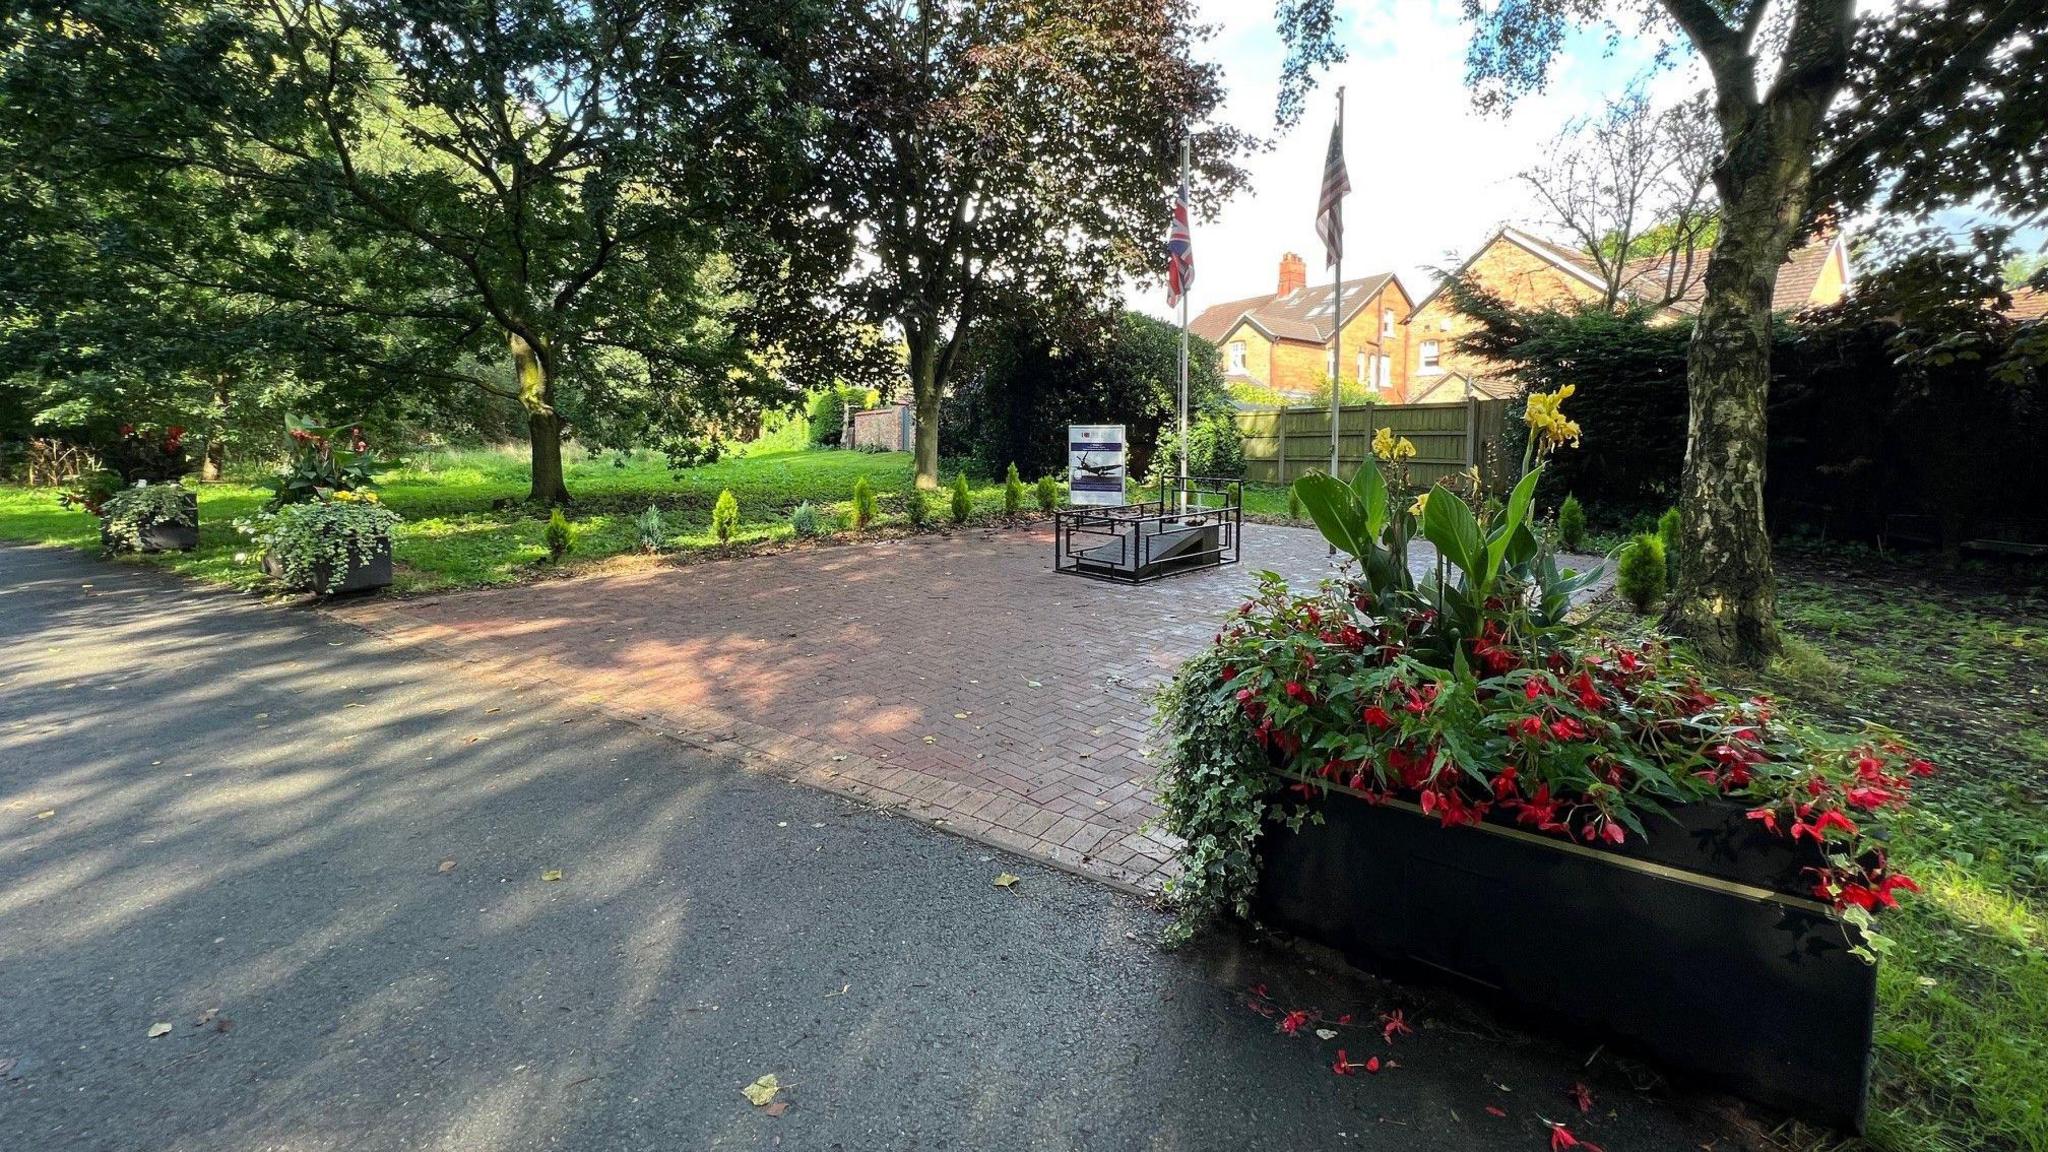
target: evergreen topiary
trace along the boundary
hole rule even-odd
[[[740,513],[736,498],[730,489],[722,490],[714,505],[711,516],[712,528],[717,541],[722,545],[729,543],[739,523]]]
[[[1559,541],[1566,552],[1577,552],[1583,546],[1586,529],[1586,517],[1583,507],[1576,497],[1568,494],[1559,508],[1557,519]]]
[[[1662,539],[1654,533],[1642,533],[1633,538],[1620,553],[1617,576],[1617,587],[1622,596],[1640,613],[1647,613],[1665,594],[1667,587],[1666,563]]]
[[[806,501],[800,503],[792,510],[790,520],[793,534],[800,538],[812,538],[822,535],[825,530],[815,506]]]
[[[905,502],[906,517],[912,529],[916,531],[923,531],[931,528],[933,517],[929,493],[914,486],[906,493]]]
[[[874,519],[876,508],[875,496],[868,479],[864,476],[857,479],[853,492],[852,504],[853,526],[856,531],[865,530]]]
[[[1036,484],[1036,500],[1042,512],[1051,513],[1057,509],[1059,501],[1059,491],[1058,480],[1050,475],[1040,477]]]
[[[1012,461],[1007,468],[1004,487],[1004,511],[1007,516],[1014,516],[1019,513],[1023,501],[1024,489],[1016,464]]]
[[[951,518],[955,524],[964,524],[968,519],[973,505],[965,472],[957,473],[951,489],[950,504]]]
[[[555,507],[544,532],[544,541],[552,561],[559,562],[573,547],[572,531],[560,507]]]
[[[1658,535],[1663,546],[1666,563],[1667,589],[1675,589],[1678,584],[1679,537],[1681,529],[1681,516],[1678,508],[1672,507],[1663,513],[1658,522]]]
[[[1294,487],[1290,485],[1288,491],[1287,518],[1297,521],[1303,519],[1303,511],[1298,493]]]

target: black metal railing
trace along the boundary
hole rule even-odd
[[[1242,520],[1242,481],[1225,478],[1192,477],[1183,482],[1174,477],[1161,479],[1158,498],[1114,506],[1082,506],[1058,510],[1055,515],[1055,570],[1110,581],[1137,584],[1164,577],[1239,562]]]

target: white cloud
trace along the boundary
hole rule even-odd
[[[1514,179],[1570,119],[1595,110],[1648,66],[1652,45],[1625,41],[1608,55],[1602,43],[1561,56],[1547,91],[1522,101],[1508,117],[1479,115],[1464,82],[1464,55],[1469,36],[1454,0],[1350,0],[1343,34],[1352,59],[1324,77],[1301,124],[1246,164],[1251,186],[1222,208],[1219,219],[1195,224],[1196,279],[1191,308],[1273,290],[1280,254],[1295,251],[1309,263],[1311,284],[1331,279],[1312,223],[1338,86],[1346,87],[1345,153],[1353,191],[1346,201],[1346,278],[1394,269],[1418,297],[1435,281],[1427,269],[1468,254],[1500,223],[1538,224],[1539,217]],[[1222,28],[1201,50],[1224,66],[1229,95],[1223,119],[1270,138],[1282,55],[1269,4],[1230,0],[1203,0],[1203,19]],[[1696,76],[1668,72],[1655,77],[1650,90],[1661,103],[1699,88]],[[1126,292],[1130,305],[1166,317],[1163,288],[1153,283]]]

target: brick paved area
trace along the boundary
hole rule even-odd
[[[1147,826],[1159,810],[1148,787],[1149,694],[1206,641],[1264,568],[1306,585],[1327,570],[1324,543],[1311,531],[1247,524],[1242,564],[1134,588],[1053,573],[1050,535],[1043,531],[991,531],[813,548],[743,559],[650,569],[435,598],[351,606],[341,613],[364,626],[471,663],[479,673],[562,685],[595,706],[805,782],[895,808],[955,831],[1134,888],[1153,888],[1170,873],[1172,838]]]

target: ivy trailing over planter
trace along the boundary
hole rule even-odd
[[[329,498],[307,500],[260,512],[252,521],[238,521],[238,526],[266,553],[276,561],[287,585],[330,594],[344,582],[352,562],[365,560],[389,548],[393,529],[402,517],[381,503],[374,492],[336,491]]]
[[[103,536],[112,549],[118,551],[142,551],[146,549],[145,532],[155,526],[197,527],[196,504],[188,490],[175,482],[153,484],[140,480],[133,486],[119,489],[102,501],[98,506]]]

